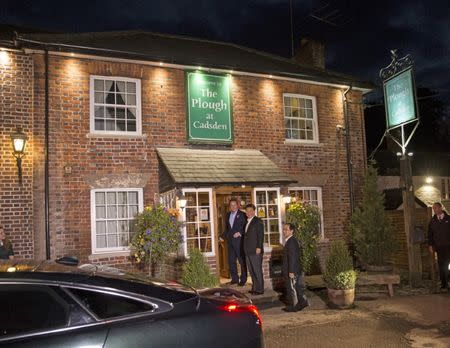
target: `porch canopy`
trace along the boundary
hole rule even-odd
[[[160,191],[163,192],[174,187],[220,185],[265,184],[270,185],[281,184],[287,184],[297,181],[282,172],[278,166],[266,156],[258,150],[227,150],[176,148],[157,148],[157,152],[160,159]]]

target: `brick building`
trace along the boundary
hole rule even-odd
[[[187,196],[187,205],[181,215],[186,224],[182,254],[193,248],[201,248],[215,272],[227,276],[226,251],[218,241],[228,200],[232,196],[237,196],[242,203],[255,203],[266,228],[265,274],[269,273],[268,264],[281,243],[281,225],[285,212],[284,196],[292,196],[319,205],[323,214],[321,252],[327,249],[328,241],[346,236],[352,200],[358,199],[366,158],[362,104],[362,95],[370,90],[370,84],[325,69],[323,56],[314,51],[312,66],[231,44],[141,32],[112,32],[79,34],[24,34],[16,36],[1,35],[0,70],[0,171],[0,220],[11,239],[17,255],[22,258],[54,258],[64,255],[76,255],[84,262],[101,263],[131,267],[128,245],[132,215],[155,201],[176,207],[179,195]],[[18,183],[16,163],[12,153],[10,135],[20,126],[28,138],[23,164],[23,184]]]

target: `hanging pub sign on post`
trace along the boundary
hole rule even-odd
[[[204,142],[211,143],[231,144],[233,142],[232,119],[230,84],[230,76],[212,75],[200,72],[186,72],[187,98],[187,132],[188,142],[193,143],[200,143]]]

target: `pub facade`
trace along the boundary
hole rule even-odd
[[[65,255],[76,255],[82,262],[99,263],[130,269],[134,267],[128,245],[133,232],[132,221],[135,214],[151,204],[160,203],[179,210],[179,218],[184,222],[183,241],[178,258],[196,247],[203,252],[212,270],[223,277],[228,275],[226,247],[219,242],[229,199],[236,196],[241,205],[254,203],[265,227],[264,277],[270,283],[270,265],[282,242],[281,230],[287,205],[292,198],[320,206],[322,216],[320,254],[326,253],[330,241],[347,236],[351,206],[359,198],[366,161],[362,96],[372,88],[370,84],[325,69],[322,63],[308,65],[231,44],[142,32],[112,32],[79,34],[18,34],[2,40],[0,72],[1,162],[1,222],[19,258],[52,259]],[[19,183],[17,161],[13,157],[10,136],[18,130],[27,136],[27,143],[21,162],[22,179]],[[180,206],[181,196],[187,203]]]

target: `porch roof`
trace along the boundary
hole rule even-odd
[[[171,180],[172,185],[162,185],[164,186],[181,185],[185,186],[190,185],[221,184],[228,185],[237,184],[264,183],[268,184],[285,183],[290,183],[296,181],[282,171],[277,165],[261,152],[257,150],[206,150],[182,148],[157,148],[157,152],[166,171]]]

